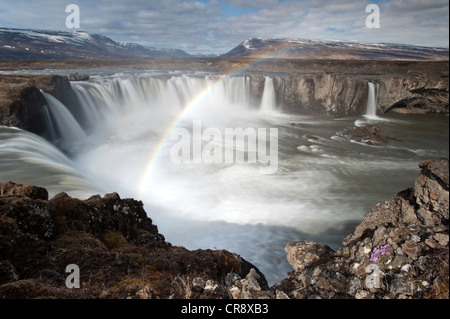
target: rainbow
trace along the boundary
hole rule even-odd
[[[278,50],[264,57],[256,59],[256,60],[239,67],[221,76],[220,79],[216,81],[211,85],[207,87],[196,95],[173,120],[168,126],[157,143],[156,146],[150,155],[144,170],[139,186],[138,194],[140,199],[144,198],[145,194],[148,190],[152,172],[164,147],[168,143],[171,133],[184,118],[189,113],[220,83],[225,78],[231,76],[251,67],[261,63],[269,59],[276,57],[288,49],[284,49],[282,50]]]
[[[218,84],[222,81],[222,77],[212,85],[207,87],[197,94],[172,121],[162,135],[160,139],[157,143],[155,148],[151,154],[147,163],[144,170],[143,175],[141,179],[139,190],[139,197],[143,198],[144,195],[148,187],[147,187],[154,167],[157,162],[159,155],[161,154],[164,147],[168,142],[168,140],[172,132],[188,113],[192,111],[211,91]]]

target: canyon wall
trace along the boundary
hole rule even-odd
[[[399,108],[404,113],[449,113],[448,94],[449,81],[447,76],[431,75],[412,75],[407,77],[370,75],[359,76],[340,74],[324,74],[306,75],[296,74],[294,75],[274,75],[274,83],[278,108],[284,112],[297,114],[314,115],[333,117],[356,116],[365,113],[368,91],[368,82],[374,82],[379,84],[377,114],[382,114]],[[252,92],[256,99],[262,96],[264,85],[264,75],[251,75],[252,86]]]
[[[368,82],[379,83],[377,115],[392,111],[399,113],[449,113],[448,97],[449,87],[448,69],[437,73],[433,68],[432,72],[397,72],[393,74],[385,74],[366,72],[359,75],[353,70],[347,74],[341,71],[336,73],[322,72],[310,72],[304,73],[294,72],[290,74],[282,73],[271,74],[250,70],[249,76],[251,94],[255,107],[259,105],[263,94],[265,77],[272,76],[276,97],[277,109],[286,113],[332,117],[358,116],[365,113],[368,93]],[[0,125],[15,126],[43,136],[47,134],[43,116],[43,109],[46,102],[40,90],[50,93],[63,103],[71,112],[75,118],[80,115],[77,111],[79,103],[67,77],[54,75],[43,76],[21,75],[0,75]]]

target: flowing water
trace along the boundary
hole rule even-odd
[[[378,101],[378,84],[373,82],[369,82],[368,85],[368,96],[366,110],[366,117],[371,117],[375,118],[377,115],[376,113]]]
[[[285,246],[288,241],[313,240],[338,248],[343,238],[351,232],[376,203],[391,199],[395,193],[411,186],[417,176],[419,161],[448,155],[448,115],[409,116],[405,115],[373,116],[333,119],[278,113],[272,79],[267,76],[263,96],[258,100],[251,94],[249,77],[180,72],[164,73],[121,72],[94,76],[87,82],[72,82],[73,87],[82,106],[75,114],[68,114],[66,107],[45,93],[48,104],[44,117],[50,128],[51,143],[30,133],[14,128],[0,127],[0,180],[34,184],[48,188],[51,196],[64,191],[75,197],[85,198],[98,193],[118,192],[122,198],[132,197],[143,201],[148,214],[169,242],[192,249],[204,248],[225,249],[238,253],[258,267],[272,284],[285,277],[291,269],[286,260]],[[276,141],[278,152],[270,154],[277,169],[274,174],[262,174],[260,168],[268,165],[259,161],[225,161],[220,151],[244,152],[244,159],[252,159],[252,152],[262,151],[255,145],[274,146]],[[384,134],[396,136],[402,140],[370,145],[353,139],[345,130],[364,124],[378,125]],[[173,136],[173,132],[181,129],[191,134],[182,142],[182,149],[192,151],[186,161],[174,161],[172,149],[181,140]],[[238,127],[248,133],[242,150],[225,132]],[[269,136],[252,138],[251,133],[256,133],[265,128]],[[216,149],[210,162],[201,156]],[[369,95],[368,105],[376,102],[376,95]],[[196,148],[201,151],[199,159]]]

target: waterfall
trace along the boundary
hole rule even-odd
[[[11,181],[45,187],[49,192],[51,197],[61,192],[68,192],[71,196],[75,196],[81,198],[86,198],[100,191],[100,187],[91,182],[87,177],[82,174],[68,157],[57,148],[46,140],[32,133],[20,129],[0,126],[0,181]]]
[[[266,75],[265,79],[264,90],[262,97],[261,104],[261,108],[260,106],[261,111],[265,113],[269,113],[275,111],[276,102],[276,98],[275,91],[273,83],[273,78],[267,77]]]
[[[94,116],[95,120],[91,119],[86,122],[95,122],[105,118],[105,113],[127,111],[151,107],[155,108],[159,107],[165,110],[179,111],[200,93],[207,89],[209,92],[207,100],[212,107],[219,104],[228,104],[237,105],[247,108],[250,103],[250,79],[244,76],[234,77],[228,77],[206,76],[202,77],[186,76],[174,76],[167,79],[156,77],[137,77],[133,79],[116,79],[99,83],[91,82],[73,83],[73,88],[81,104],[82,112]]]
[[[84,122],[80,123],[84,129],[91,129],[101,123],[134,112],[153,112],[152,117],[165,117],[178,114],[192,101],[198,96],[204,94],[203,98],[196,109],[200,113],[214,114],[213,110],[229,112],[231,107],[243,110],[252,108],[251,103],[252,99],[250,79],[248,76],[224,76],[208,75],[204,76],[183,75],[170,77],[148,76],[142,76],[131,78],[117,78],[100,82],[81,82],[72,84],[80,105],[79,111],[82,115]],[[273,91],[273,85],[269,85],[267,92]],[[274,96],[274,92],[268,94]],[[275,102],[266,102],[270,104]]]
[[[336,120],[301,115],[273,113],[282,97],[275,78],[197,73],[145,73],[135,70],[125,70],[121,74],[92,76],[88,81],[70,83],[78,103],[68,108],[44,91],[46,106],[42,108],[42,124],[48,126],[38,131],[46,133],[53,144],[36,135],[19,129],[0,126],[0,180],[37,185],[48,189],[51,197],[63,191],[76,198],[87,198],[94,194],[119,193],[122,198],[134,198],[143,202],[146,210],[169,243],[191,249],[226,249],[234,252],[258,266],[272,284],[292,269],[285,257],[284,246],[291,239],[320,241],[336,250],[347,226],[371,209],[373,204],[411,183],[411,174],[416,175],[417,162],[422,161],[424,156],[448,157],[448,117],[410,118],[400,121],[387,120],[383,125],[387,132],[396,131],[398,136],[407,136],[413,127],[420,126],[421,132],[408,143],[380,143],[374,147],[353,140],[346,132],[355,119],[351,117]],[[202,155],[214,160],[233,148],[236,155],[249,160],[241,164],[236,160],[198,163],[176,163],[171,156],[173,146],[185,141],[192,155],[198,145]],[[270,175],[260,174],[261,159],[268,156],[264,146],[275,145],[276,140],[278,173]],[[368,83],[367,118],[356,120],[365,123],[376,122],[377,83]],[[173,140],[170,133],[174,128],[185,129],[190,136],[186,139]],[[279,128],[279,134],[259,137],[259,131],[268,131]],[[196,130],[195,121],[201,121],[201,129]],[[227,130],[234,133],[227,138]]]
[[[366,112],[365,116],[370,117],[377,117],[376,113],[378,104],[378,93],[379,83],[369,82],[368,85],[368,95],[366,108]]]
[[[50,94],[43,92],[48,107],[44,115],[49,134],[49,140],[54,142],[65,151],[71,151],[71,147],[80,145],[94,132],[101,132],[114,131],[117,125],[129,125],[134,126],[143,125],[151,119],[153,127],[167,125],[171,118],[175,118],[188,106],[195,104],[186,116],[186,121],[201,117],[205,120],[215,121],[226,118],[229,113],[236,114],[254,109],[258,109],[264,113],[274,112],[276,108],[276,98],[273,78],[266,76],[264,80],[264,89],[260,105],[251,103],[256,100],[252,93],[251,77],[247,76],[201,75],[188,74],[167,76],[143,74],[145,75],[123,75],[84,82],[72,83],[72,87],[78,102],[78,108],[70,110],[63,104]]]
[[[44,105],[43,108],[43,115],[45,124],[48,130],[48,139],[52,141],[55,141],[58,137],[58,133],[57,135],[56,129],[54,125],[47,105]]]
[[[57,99],[51,95],[41,90],[41,92],[46,100],[48,109],[52,119],[54,119],[52,127],[54,129],[55,127],[60,139],[58,142],[65,151],[69,148],[82,142],[86,139],[86,135],[81,127],[77,121],[74,117],[69,111],[64,104],[63,104]],[[49,116],[47,120],[50,118]]]

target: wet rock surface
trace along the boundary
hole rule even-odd
[[[353,140],[357,142],[361,142],[365,143],[369,145],[373,145],[377,143],[388,143],[391,141],[397,141],[401,142],[402,140],[394,136],[387,135],[383,134],[381,130],[378,126],[372,125],[366,125],[360,126],[354,128],[346,129],[346,133],[350,135]]]

